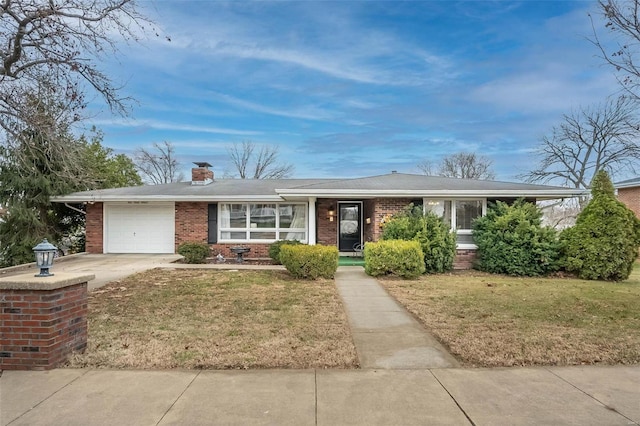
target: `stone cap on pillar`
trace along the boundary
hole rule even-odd
[[[0,278],[0,290],[54,290],[79,284],[95,279],[95,274],[79,274],[60,272],[56,272],[54,275],[46,277],[34,277],[33,273]]]

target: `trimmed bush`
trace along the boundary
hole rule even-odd
[[[407,279],[416,278],[425,272],[424,256],[419,241],[389,240],[382,240],[374,243],[367,242],[364,249],[365,271],[368,275],[375,276],[392,274]]]
[[[546,275],[559,269],[560,245],[556,231],[549,227],[542,226],[542,212],[533,204],[520,199],[511,205],[499,201],[489,207],[486,216],[476,219],[473,223],[473,235],[474,241],[477,246],[477,268],[486,272],[522,276],[535,276]]]
[[[290,274],[297,278],[311,279],[324,278],[330,279],[333,278],[338,266],[339,253],[337,247],[333,246],[311,245],[297,245],[285,244],[280,247],[280,260]]]
[[[188,242],[181,244],[178,248],[178,253],[183,256],[186,263],[193,264],[198,264],[205,263],[207,258],[210,253],[210,249],[209,245],[205,243],[195,242]]]
[[[403,212],[393,216],[391,220],[384,225],[381,240],[414,240],[419,242],[424,257],[425,271],[429,273],[441,273],[452,269],[456,253],[456,235],[440,217],[431,212],[424,214],[421,207],[410,205]]]
[[[576,273],[581,279],[615,281],[627,280],[632,270],[634,263],[638,255],[638,248],[640,244],[640,223],[632,211],[616,199],[613,186],[606,172],[600,171],[595,175],[591,185],[592,199],[582,212],[578,215],[575,226],[564,231],[561,235],[563,245],[564,263],[567,270]]]
[[[278,240],[271,244],[270,244],[268,252],[269,257],[273,260],[275,264],[281,264],[280,257],[280,250],[283,245],[298,245],[303,243],[297,240]]]

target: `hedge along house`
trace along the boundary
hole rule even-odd
[[[215,254],[231,257],[230,247],[242,245],[251,248],[250,257],[267,257],[269,244],[277,240],[296,239],[308,244],[336,245],[342,253],[352,253],[359,244],[379,240],[384,223],[411,203],[437,214],[458,233],[456,268],[469,267],[475,254],[471,231],[471,222],[486,213],[488,203],[500,200],[510,202],[523,197],[531,201],[572,197],[581,194],[578,190],[543,185],[460,179],[396,173],[354,179],[285,179],[263,180],[215,179],[208,163],[194,163],[191,182],[88,191],[57,197],[52,201],[63,203],[83,203],[86,207],[86,250],[91,253],[174,253],[180,244],[193,241],[208,243]]]

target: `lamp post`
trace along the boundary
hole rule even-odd
[[[43,277],[52,276],[55,274],[49,273],[49,268],[52,267],[53,262],[57,249],[58,248],[48,242],[46,238],[44,240],[33,248],[35,254],[37,267],[41,268],[40,269],[40,273],[35,275],[35,277]]]

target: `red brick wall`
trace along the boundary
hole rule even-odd
[[[220,252],[225,258],[230,259],[235,259],[236,255],[231,252],[229,248],[239,246],[252,248],[250,252],[245,254],[243,258],[268,258],[268,251],[270,243],[226,243],[224,244],[210,244],[212,254],[215,258]]]
[[[0,290],[1,319],[0,324],[0,370],[37,370],[50,369],[63,362],[72,351],[84,351],[87,340],[87,282],[53,290]]]
[[[201,242],[206,243],[208,238],[208,203],[204,202],[175,202],[175,244],[176,252],[179,245],[185,242]]]
[[[477,252],[473,249],[457,249],[455,259],[454,257],[453,269],[472,269],[475,260],[477,256]]]
[[[318,199],[316,205],[317,229],[317,236],[316,238],[317,244],[337,246],[338,213],[337,199]],[[330,220],[328,213],[330,209],[335,211],[333,221]]]
[[[89,253],[99,254],[103,253],[103,233],[104,225],[103,227],[104,214],[103,203],[86,204],[86,225],[85,229],[86,235],[86,246],[85,251]]]
[[[372,232],[373,241],[379,240],[382,233],[382,227],[381,229],[382,220],[402,211],[406,206],[410,204],[411,200],[404,198],[378,198],[373,200],[374,204],[372,223],[373,227]]]
[[[618,189],[618,199],[634,212],[639,219],[640,217],[640,187],[634,187],[630,188],[624,188]]]

